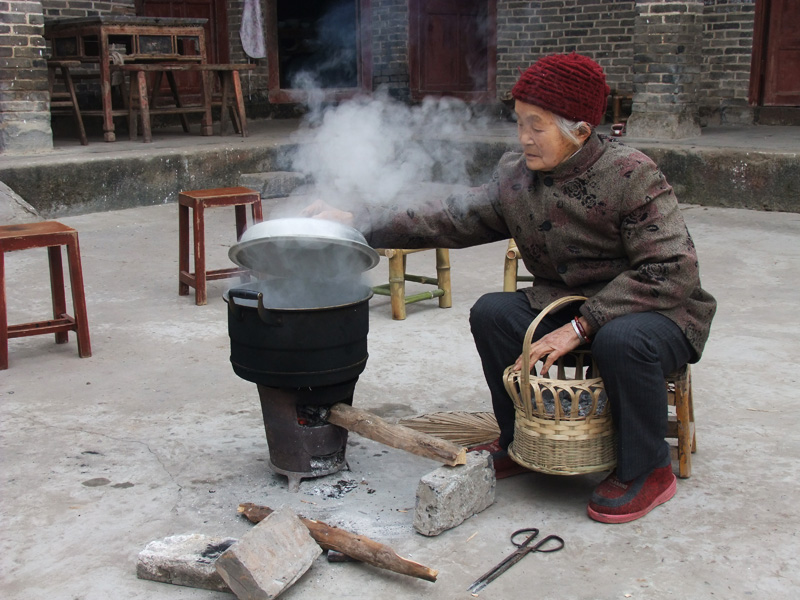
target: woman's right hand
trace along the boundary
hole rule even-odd
[[[349,226],[353,226],[354,217],[353,213],[341,210],[334,207],[321,200],[316,200],[300,212],[302,216],[307,217],[329,220],[338,222]]]

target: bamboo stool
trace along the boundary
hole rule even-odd
[[[518,266],[520,255],[515,240],[511,237],[507,248],[504,266],[504,278],[503,291],[517,291],[517,281],[524,281],[533,282],[533,276],[529,275],[518,275]]]
[[[450,273],[449,250],[444,248],[435,248],[437,277],[435,278],[410,274],[406,272],[407,263],[406,258],[408,254],[431,249],[377,249],[378,253],[389,259],[389,282],[372,288],[375,294],[391,296],[392,319],[397,320],[404,320],[406,316],[406,305],[423,300],[439,298],[439,308],[448,308],[452,307]],[[405,296],[405,281],[436,286],[434,290]]]
[[[248,277],[248,270],[239,267],[210,270],[206,269],[204,224],[205,222],[205,209],[213,207],[235,206],[236,239],[239,240],[247,227],[247,205],[251,205],[253,224],[262,221],[262,206],[259,192],[245,187],[233,187],[180,192],[178,200],[179,213],[179,295],[188,295],[190,286],[195,288],[195,301],[198,306],[207,304],[207,281],[238,276]],[[194,272],[190,272],[189,257],[189,209],[193,210],[192,226],[194,246]]]
[[[687,365],[678,371],[669,375],[666,379],[666,384],[668,392],[668,432],[666,438],[670,440],[675,440],[675,445],[671,444],[672,458],[678,462],[679,476],[688,479],[691,475],[691,454],[696,452],[696,440],[690,367]],[[510,239],[505,258],[503,291],[516,291],[518,281],[533,281],[532,275],[518,275],[519,252],[514,240]]]
[[[8,339],[12,338],[54,333],[56,344],[67,343],[69,331],[76,331],[79,357],[91,357],[91,349],[86,308],[78,235],[76,230],[55,221],[45,221],[36,223],[0,226],[0,370],[8,369]],[[5,287],[4,256],[6,252],[45,247],[48,253],[53,311],[53,319],[8,326]],[[67,315],[65,287],[61,247],[66,245],[74,316]]]
[[[671,446],[672,456],[678,463],[679,477],[688,479],[691,475],[691,454],[696,452],[696,440],[690,367],[688,364],[678,371],[669,375],[666,379],[668,395],[668,426],[667,439],[676,440],[676,444]]]

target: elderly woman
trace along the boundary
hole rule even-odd
[[[701,288],[696,252],[672,189],[656,165],[645,154],[594,132],[605,113],[609,91],[602,68],[588,57],[574,54],[545,56],[525,71],[512,90],[522,152],[505,153],[489,183],[458,195],[411,208],[368,207],[349,213],[318,205],[309,212],[346,221],[359,228],[374,247],[462,247],[514,238],[525,266],[535,276],[532,286],[514,293],[498,292],[482,296],[471,310],[470,323],[501,433],[497,441],[478,448],[492,452],[498,479],[524,471],[506,453],[514,432],[514,407],[503,385],[503,370],[512,363],[533,365],[542,358],[545,370],[560,356],[589,343],[609,396],[618,436],[618,467],[595,489],[587,508],[591,519],[615,524],[640,518],[675,495],[676,485],[666,440],[667,398],[664,382],[666,375],[701,357],[717,302]],[[530,356],[519,356],[525,331],[539,312],[555,299],[570,295],[587,296],[587,301],[548,315],[535,333]]]

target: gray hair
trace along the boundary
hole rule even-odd
[[[594,129],[590,124],[584,121],[575,121],[567,119],[554,113],[556,124],[563,136],[577,146],[582,144],[581,143],[576,134],[586,132],[588,129],[589,134]]]

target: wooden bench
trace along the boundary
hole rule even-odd
[[[213,82],[208,74],[217,73],[220,80],[222,95],[220,104],[222,113],[220,127],[220,135],[224,135],[227,127],[228,111],[232,113],[235,127],[243,137],[247,136],[246,118],[239,71],[254,69],[255,65],[245,64],[204,64],[194,63],[172,64],[146,63],[134,64],[112,65],[110,70],[130,73],[129,127],[131,139],[137,139],[137,121],[140,117],[144,142],[152,142],[151,116],[156,115],[165,115],[172,114],[180,116],[184,131],[190,131],[186,114],[201,114],[201,134],[207,136],[213,134],[212,112],[213,100]],[[185,105],[174,77],[175,72],[196,72],[201,74],[203,83],[200,104]],[[175,105],[166,107],[162,107],[155,105],[165,73]],[[151,92],[148,89],[147,73],[155,73]]]

